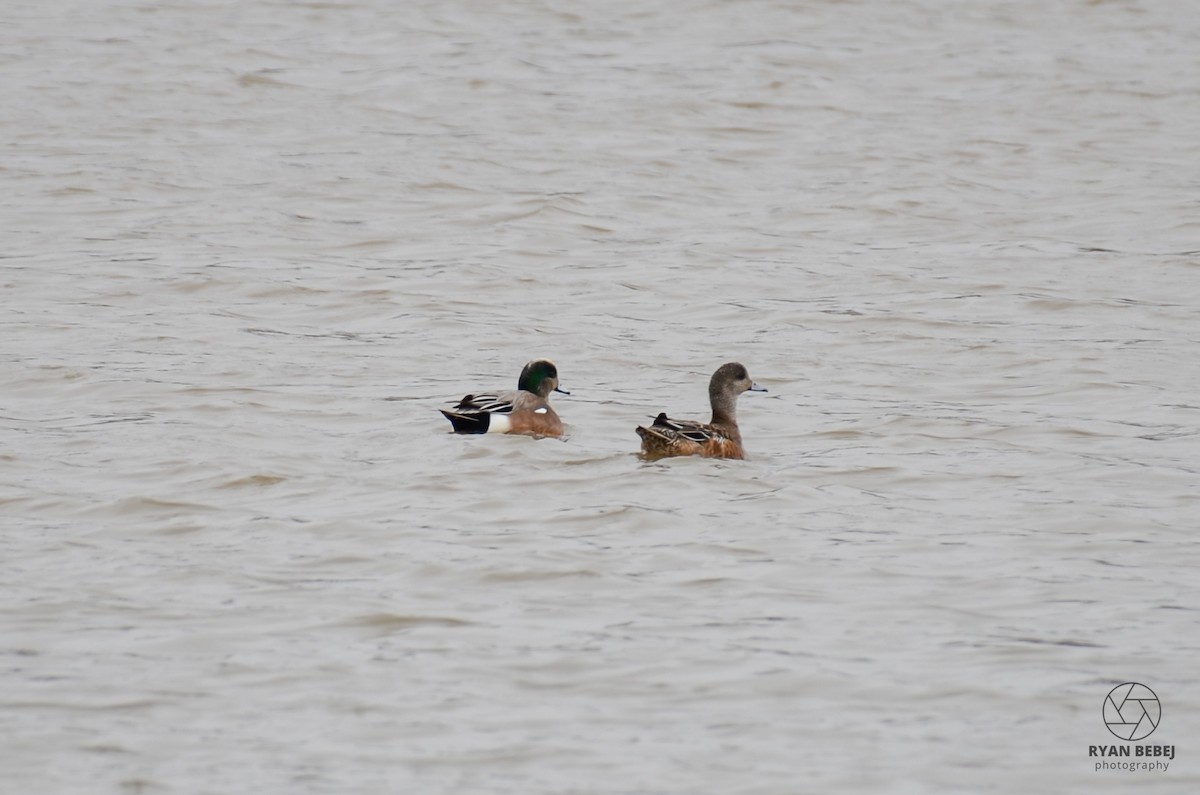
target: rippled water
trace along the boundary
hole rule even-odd
[[[658,793],[1195,791],[1200,784],[1198,476],[1200,403],[1200,9],[1182,2],[709,2],[88,2],[9,2],[2,12],[0,391],[0,777],[13,792]],[[771,392],[740,399],[749,461],[639,461],[634,427],[660,411],[703,418],[708,374],[736,358]],[[435,409],[476,388],[508,388],[535,355],[555,358],[570,397],[555,397],[567,440],[454,437]],[[1144,682],[1162,699],[1163,723],[1149,742],[1176,745],[1168,772],[1097,772],[1088,745],[1115,742],[1100,717],[1105,693],[1120,681]]]

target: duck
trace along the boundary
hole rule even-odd
[[[561,437],[564,432],[563,423],[548,401],[551,392],[571,394],[559,386],[558,369],[549,359],[537,359],[527,363],[521,371],[516,391],[466,394],[451,410],[438,409],[453,425],[453,432],[461,434],[504,433],[531,435],[541,437]]]
[[[667,457],[696,455],[704,457],[732,459],[745,459],[745,452],[736,418],[737,398],[745,391],[768,392],[751,379],[745,366],[738,362],[730,362],[719,366],[710,379],[709,394],[713,418],[706,424],[695,421],[670,419],[665,413],[660,413],[648,427],[638,426],[635,430],[641,438],[642,455],[647,458],[656,459]]]

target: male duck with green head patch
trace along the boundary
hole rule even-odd
[[[439,410],[452,424],[454,432],[464,434],[503,433],[559,437],[563,435],[563,424],[547,400],[552,392],[569,393],[559,387],[558,372],[555,364],[545,358],[528,362],[520,373],[517,391],[467,394],[450,410]]]

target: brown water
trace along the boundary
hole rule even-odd
[[[1164,2],[515,2],[58,2],[10,2],[0,13],[2,292],[0,323],[0,782],[20,793],[660,793],[1197,791],[1200,784],[1198,505],[1200,395],[1200,5]],[[771,392],[739,401],[749,461],[639,461],[634,427],[660,411],[704,418],[708,374],[737,359]],[[570,431],[566,441],[454,437],[435,409],[473,389],[512,387],[522,363],[551,356],[572,396],[554,400]],[[1121,744],[1102,723],[1103,696],[1122,681],[1144,682],[1162,699],[1163,724],[1144,744],[1177,745],[1167,772],[1097,772],[1088,745]]]

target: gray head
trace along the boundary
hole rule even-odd
[[[709,383],[709,396],[713,411],[713,422],[736,422],[736,402],[739,395],[746,391],[766,392],[767,390],[752,381],[745,366],[737,362],[722,364],[714,373]]]

